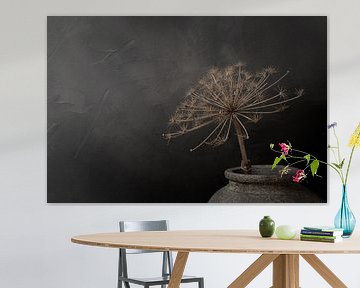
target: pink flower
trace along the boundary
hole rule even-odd
[[[281,147],[281,151],[282,151],[284,155],[288,155],[289,151],[291,148],[291,146],[284,143],[279,143],[280,147]]]
[[[297,170],[295,176],[293,176],[293,182],[299,183],[301,181],[306,178],[306,173],[305,175],[304,170]]]

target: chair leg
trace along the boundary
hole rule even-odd
[[[198,287],[200,288],[204,288],[204,279],[200,279],[198,283]]]
[[[163,277],[168,275],[168,273],[167,272],[169,263],[168,262],[168,253],[170,252],[163,252],[163,256],[162,271],[162,275]],[[166,288],[166,284],[162,284],[161,287],[162,288]]]

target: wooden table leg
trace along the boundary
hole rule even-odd
[[[261,256],[246,269],[239,277],[228,286],[228,288],[244,288],[271,263],[280,255],[277,254],[264,254]]]
[[[288,259],[289,275],[289,283],[291,288],[299,288],[299,255],[288,255]]]
[[[188,258],[189,252],[178,252],[176,258],[173,269],[168,287],[169,288],[178,288],[180,287],[181,279],[182,279],[186,264]]]
[[[287,254],[282,254],[274,260],[273,265],[273,288],[299,288],[299,255]]]
[[[316,255],[310,254],[302,254],[301,256],[316,270],[331,287],[338,288],[347,288],[347,286],[329,269]]]

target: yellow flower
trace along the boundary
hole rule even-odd
[[[351,140],[350,138],[349,146],[354,147],[352,146],[360,147],[360,121],[357,127],[352,135]]]

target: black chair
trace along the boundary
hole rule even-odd
[[[125,288],[131,288],[130,284],[135,284],[143,286],[144,288],[148,288],[151,286],[161,286],[161,288],[166,288],[166,286],[169,282],[173,266],[173,261],[171,252],[167,251],[166,252],[145,250],[125,249],[119,249],[118,283],[118,288],[122,288],[124,283]],[[143,253],[163,253],[162,268],[162,274],[160,277],[144,278],[134,278],[128,276],[127,265],[127,254],[140,254]],[[159,221],[120,221],[120,232],[149,231],[168,231],[168,222],[164,219]],[[202,277],[186,276],[184,275],[180,283],[198,283],[198,288],[204,288],[204,280]]]

